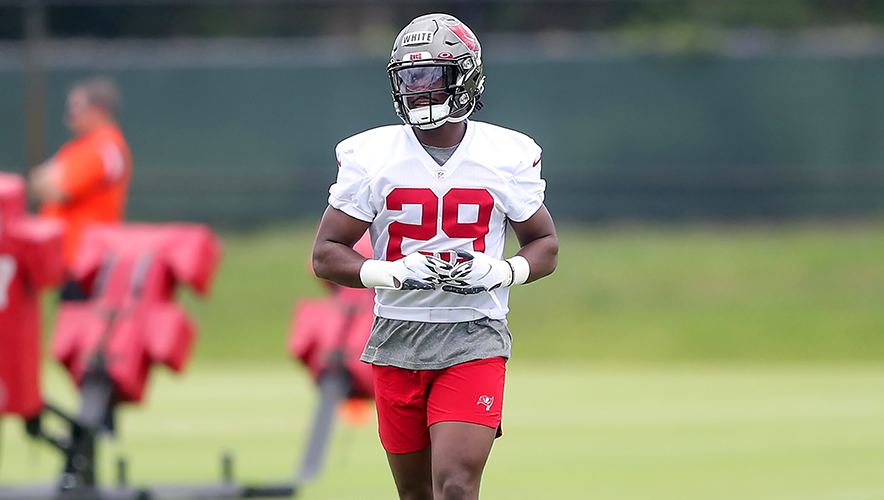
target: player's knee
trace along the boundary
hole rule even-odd
[[[463,500],[478,499],[478,485],[473,485],[467,482],[461,481],[448,481],[442,485],[436,498],[436,500]]]
[[[434,487],[436,491],[436,500],[461,500],[474,499],[478,498],[478,494],[480,478],[480,474],[475,474],[466,468],[459,468],[452,470],[450,469],[435,476]]]

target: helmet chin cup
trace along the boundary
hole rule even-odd
[[[408,114],[409,123],[423,130],[435,129],[446,123],[449,119],[451,113],[449,104],[450,98],[442,104],[438,104],[411,109],[406,106]]]

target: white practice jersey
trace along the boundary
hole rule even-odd
[[[545,181],[541,177],[541,149],[529,136],[483,122],[468,121],[465,137],[448,161],[440,166],[424,149],[409,126],[399,125],[376,128],[351,137],[338,144],[336,154],[339,165],[337,181],[330,189],[329,205],[355,218],[372,223],[369,230],[375,259],[394,261],[414,252],[440,252],[461,248],[478,251],[503,259],[507,219],[519,222],[527,220],[540,208],[544,198]],[[379,288],[376,295],[375,315],[385,318],[440,323],[469,321],[484,317],[503,320],[508,310],[508,287],[467,296],[438,290],[428,291],[403,291]]]

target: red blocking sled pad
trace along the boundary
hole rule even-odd
[[[291,355],[302,361],[316,381],[328,366],[332,356],[339,352],[343,354],[344,365],[351,377],[352,386],[349,398],[374,399],[371,365],[358,361],[369,337],[373,320],[374,289],[357,289],[331,285],[332,297],[320,299],[303,299],[296,304],[289,334],[288,348]],[[363,255],[370,258],[372,253],[370,241],[366,235],[353,247]]]
[[[58,285],[64,280],[64,264],[62,256],[63,226],[56,221],[27,215],[25,181],[20,175],[0,173],[0,414],[14,414],[31,419],[43,410],[43,402],[40,393],[41,341],[39,292],[48,287]]]
[[[221,243],[209,227],[197,224],[129,224],[114,226],[97,226],[87,231],[72,273],[91,298],[87,302],[61,304],[58,314],[52,344],[52,355],[66,367],[78,385],[96,353],[103,353],[118,401],[142,402],[151,367],[162,363],[177,372],[183,371],[191,355],[198,329],[186,313],[174,300],[178,284],[188,285],[201,296],[208,293],[221,258]]]

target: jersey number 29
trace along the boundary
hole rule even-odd
[[[473,239],[473,250],[484,253],[486,246],[485,237],[488,233],[494,202],[492,195],[485,189],[461,188],[452,188],[441,199],[441,229],[448,237]],[[396,221],[389,225],[389,240],[386,256],[387,260],[394,261],[404,257],[402,247],[403,238],[426,241],[434,237],[437,233],[440,204],[438,196],[429,188],[396,188],[388,194],[386,201],[388,210],[402,210],[404,205],[421,205],[421,224],[408,224]],[[477,221],[464,223],[459,221],[460,206],[478,206]]]

